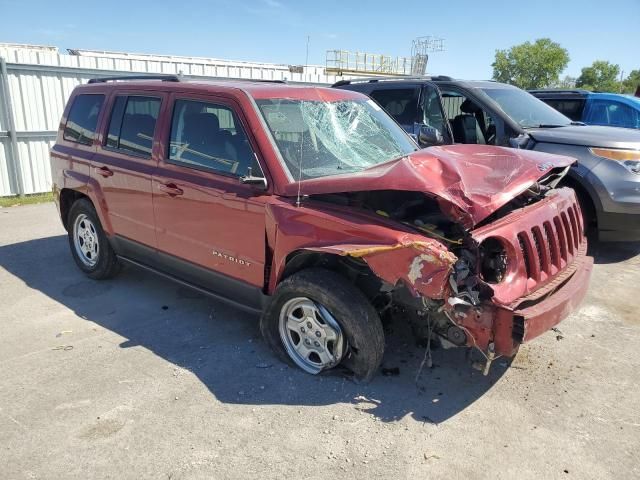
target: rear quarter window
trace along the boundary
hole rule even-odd
[[[64,130],[63,139],[86,145],[91,145],[95,137],[96,128],[99,114],[104,101],[104,95],[98,94],[80,94],[75,97],[67,118]]]

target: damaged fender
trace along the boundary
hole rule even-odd
[[[443,299],[447,297],[450,290],[449,283],[449,276],[457,258],[440,243],[434,240],[406,238],[394,245],[337,245],[313,248],[312,250],[363,259],[380,279],[392,285],[404,284],[415,297],[420,295],[433,299]]]

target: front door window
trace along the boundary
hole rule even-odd
[[[487,112],[476,102],[459,91],[451,89],[447,91],[443,89],[441,93],[444,108],[450,123],[451,129],[456,143],[470,144],[496,144],[496,124],[492,116]]]

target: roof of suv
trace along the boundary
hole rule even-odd
[[[207,80],[191,79],[185,80],[173,75],[163,76],[140,77],[136,76],[110,77],[93,79],[81,87],[90,89],[94,88],[123,89],[139,88],[147,90],[170,91],[187,91],[199,93],[205,93],[241,91],[256,99],[284,98],[317,100],[319,96],[324,100],[331,101],[361,98],[360,93],[333,89],[326,87],[309,84],[291,84],[281,81],[270,81],[233,79]]]
[[[447,76],[441,75],[435,76],[418,76],[396,77],[368,77],[337,81],[332,87],[354,86],[361,85],[389,85],[394,83],[405,84],[418,84],[426,82],[456,84],[468,88],[518,88],[514,86],[490,80],[462,80]]]
[[[546,89],[531,89],[527,91],[531,93],[542,94],[565,95],[587,95],[594,92],[583,89],[577,89],[550,88]]]
[[[640,103],[640,98],[629,95],[607,92],[595,92],[582,89],[539,89],[535,90],[529,90],[529,92],[539,98],[550,99],[570,99],[583,98],[590,97],[608,100],[619,100],[630,101],[633,103]]]

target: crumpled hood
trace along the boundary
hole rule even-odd
[[[300,187],[301,194],[306,195],[364,191],[387,190],[398,190],[422,192],[437,199],[444,213],[467,228],[471,228],[524,191],[553,168],[567,166],[575,162],[574,158],[511,148],[475,145],[453,145],[428,148],[400,158],[373,167],[357,173],[324,177],[302,181]],[[285,186],[285,195],[294,196],[298,193],[298,183],[292,182]]]
[[[568,126],[552,128],[528,129],[526,133],[538,142],[553,143],[575,145],[581,145],[589,147],[597,147],[627,149],[640,149],[640,130],[625,128],[602,126]]]

